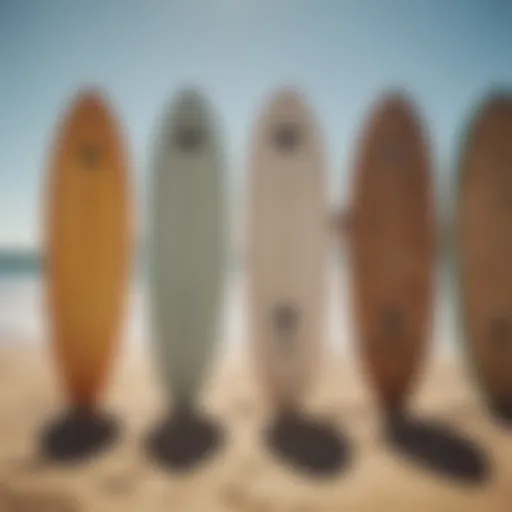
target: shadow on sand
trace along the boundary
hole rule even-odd
[[[114,417],[97,411],[74,409],[65,413],[50,424],[43,428],[41,439],[41,454],[44,459],[62,463],[66,462],[77,463],[97,455],[111,447],[119,438],[119,423]]]
[[[489,400],[487,405],[494,421],[502,427],[512,428],[512,403],[509,402],[507,403]]]
[[[174,411],[151,431],[146,441],[146,446],[149,456],[163,468],[169,471],[178,472],[188,471],[205,461],[219,450],[224,441],[224,430],[221,425],[197,411],[187,408],[180,408]]]
[[[420,465],[440,475],[467,483],[478,484],[488,480],[492,469],[485,453],[480,447],[472,441],[464,437],[447,424],[422,420],[402,414],[396,414],[387,418],[385,429],[386,438],[394,450]]]
[[[318,477],[327,477],[338,474],[345,470],[349,463],[352,455],[349,443],[345,436],[330,424],[322,422],[304,414],[295,414],[278,415],[274,421],[265,431],[265,438],[269,448],[272,453],[299,472]]]

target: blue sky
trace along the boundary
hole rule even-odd
[[[512,1],[430,0],[86,0],[0,0],[0,243],[4,246],[37,246],[40,233],[41,186],[54,126],[64,102],[83,84],[96,83],[106,88],[123,121],[133,160],[139,197],[143,198],[149,146],[160,111],[169,96],[183,85],[197,84],[211,97],[226,135],[232,190],[236,191],[245,178],[244,163],[251,123],[269,92],[279,85],[292,83],[305,91],[326,135],[332,198],[342,197],[350,170],[353,140],[375,95],[389,86],[406,86],[420,105],[433,140],[440,176],[449,177],[452,156],[460,127],[473,103],[493,84],[512,84]]]

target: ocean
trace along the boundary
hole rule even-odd
[[[48,327],[45,309],[44,292],[40,258],[36,252],[26,251],[0,251],[0,345],[34,343],[48,343]],[[328,310],[326,315],[328,344],[335,349],[350,350],[354,342],[348,288],[349,274],[344,255],[336,252],[329,258],[328,285]],[[224,300],[222,306],[222,318],[219,343],[228,349],[239,346],[246,338],[245,270],[242,265],[233,264],[226,275]],[[445,258],[440,258],[437,266],[435,310],[431,334],[434,350],[453,350],[458,345],[453,288],[454,282]],[[141,256],[133,272],[121,336],[128,344],[145,344],[149,338],[146,309],[146,286],[143,261]]]

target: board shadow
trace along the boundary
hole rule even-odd
[[[187,408],[181,408],[172,412],[149,433],[146,440],[146,450],[151,459],[155,460],[163,469],[173,472],[186,472],[205,462],[220,450],[225,441],[225,429],[223,425],[198,411],[191,410]]]
[[[41,454],[43,459],[61,463],[77,463],[98,455],[110,448],[119,440],[120,428],[120,423],[114,416],[98,411],[92,411],[75,408],[67,411],[51,423],[43,427],[41,437]]]
[[[274,455],[299,472],[316,477],[327,477],[339,474],[345,470],[349,464],[352,456],[352,449],[346,436],[332,425],[325,421],[321,421],[306,414],[293,413],[277,415],[273,422],[265,429],[264,436],[269,449]]]
[[[396,414],[387,418],[385,425],[385,431],[386,439],[394,450],[419,465],[439,475],[467,483],[474,484],[483,483],[489,479],[492,470],[489,459],[483,449],[473,441],[467,438],[447,424],[415,418],[405,415]]]
[[[489,400],[487,405],[490,411],[493,421],[503,427],[508,429],[512,429],[512,403],[508,403]]]

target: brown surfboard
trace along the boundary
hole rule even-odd
[[[503,418],[512,419],[512,153],[512,92],[497,92],[488,96],[480,106],[469,124],[466,139],[463,143],[458,173],[457,231],[460,304],[461,321],[469,357],[479,383],[494,412]]]
[[[131,244],[131,226],[130,193],[127,157],[119,124],[105,97],[99,91],[87,89],[78,93],[69,107],[58,129],[51,155],[46,208],[46,243],[44,247],[51,341],[62,383],[73,410],[82,412],[69,418],[52,433],[50,445],[58,445],[64,431],[91,433],[91,426],[98,434],[99,423],[90,419],[107,379],[115,353],[127,291]]]
[[[433,296],[434,246],[434,215],[430,157],[425,134],[415,107],[403,92],[391,92],[378,101],[368,119],[359,142],[352,194],[350,222],[350,260],[352,280],[352,296],[355,319],[355,330],[364,368],[381,405],[386,412],[401,412],[423,358],[428,338]]]

